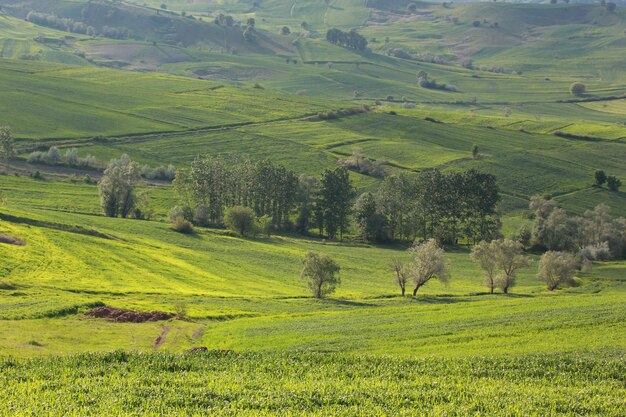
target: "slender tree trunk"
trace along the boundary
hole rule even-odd
[[[405,295],[405,287],[403,287],[401,288],[402,296],[403,298]]]

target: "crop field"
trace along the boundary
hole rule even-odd
[[[626,260],[607,256],[584,262],[575,248],[577,267],[569,284],[550,291],[538,275],[543,248],[533,240],[524,246],[530,263],[519,270],[511,291],[489,294],[483,270],[472,259],[468,233],[444,246],[449,282],[433,278],[414,295],[402,296],[393,271],[393,263],[410,261],[409,241],[367,242],[354,215],[342,240],[318,236],[317,224],[301,235],[292,227],[246,237],[226,228],[194,226],[190,234],[177,232],[175,206],[184,205],[170,178],[145,175],[156,167],[187,168],[197,156],[248,156],[252,161],[269,160],[301,175],[316,176],[340,166],[354,153],[384,165],[385,173],[350,168],[349,176],[358,194],[377,191],[385,175],[439,170],[448,174],[472,169],[495,175],[502,200],[497,207],[503,237],[521,239],[519,227],[537,225],[528,204],[535,194],[552,199],[571,216],[581,216],[603,202],[614,217],[626,217],[626,192],[594,184],[597,169],[626,183],[625,7],[586,3],[566,4],[442,2],[426,3],[401,0],[129,0],[0,0],[0,126],[12,127],[16,154],[0,161],[0,416],[258,416],[623,416],[626,405]],[[107,163],[126,154],[146,172],[136,188],[144,219],[105,217],[98,184]],[[326,298],[316,299],[301,276],[306,253],[328,254],[340,267],[338,288]],[[355,30],[368,40],[368,49],[360,51],[329,43],[324,36],[328,29]],[[47,151],[51,146],[97,160],[90,164],[28,159],[33,151]],[[38,26],[27,19],[30,9],[49,15]],[[569,92],[574,81],[586,84],[584,93]],[[214,22],[219,13],[232,16],[230,23]],[[290,211],[285,222],[296,224],[297,209]],[[616,221],[584,227],[622,227]],[[308,208],[319,209],[320,193]],[[424,86],[424,73],[436,86]]]

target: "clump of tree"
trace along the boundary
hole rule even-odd
[[[176,168],[171,164],[167,166],[160,166],[152,168],[148,165],[142,166],[141,171],[141,175],[143,178],[157,180],[164,180],[171,181],[175,178],[176,174]]]
[[[534,211],[534,222],[532,234],[532,243],[535,248],[540,250],[563,251],[576,252],[587,247],[596,246],[607,242],[612,258],[621,258],[625,256],[626,240],[626,221],[623,217],[615,218],[611,216],[609,207],[602,203],[592,210],[588,210],[581,216],[570,216],[553,201],[539,196],[531,198],[530,209]]]
[[[13,134],[11,128],[7,126],[2,126],[0,129],[0,159],[7,163],[16,156]]]
[[[188,219],[202,226],[222,226],[224,222],[224,213],[227,208],[238,206],[251,208],[257,217],[266,215],[271,216],[273,224],[280,229],[289,223],[289,217],[295,206],[295,191],[298,186],[298,178],[294,172],[265,160],[256,162],[244,157],[229,158],[209,156],[203,156],[193,161],[190,168],[178,170],[173,186],[181,198],[181,204],[188,214]]]
[[[474,246],[470,255],[472,260],[478,264],[484,272],[484,283],[493,295],[495,288],[500,288],[505,295],[516,283],[516,275],[518,270],[529,265],[530,261],[528,257],[523,254],[523,247],[521,243],[511,239],[501,239],[488,242],[483,241]]]
[[[304,279],[309,289],[314,297],[320,299],[325,297],[335,291],[337,286],[340,285],[340,279],[338,275],[340,267],[332,258],[327,255],[310,252],[305,255],[303,262],[303,267],[300,278]]]
[[[235,21],[233,17],[230,15],[225,15],[221,13],[215,17],[214,22],[216,24],[223,27],[230,27],[234,26]]]
[[[348,31],[350,32],[345,32],[339,29],[333,28],[328,30],[326,36],[326,40],[331,43],[334,44],[354,49],[360,51],[364,51],[367,49],[368,43],[367,39],[354,30]]]
[[[583,95],[586,91],[586,85],[583,83],[579,82],[575,82],[570,85],[570,93],[573,95],[578,96]]]
[[[106,216],[111,217],[120,217],[125,218],[129,216],[137,206],[139,202],[136,192],[136,188],[140,178],[139,166],[131,160],[129,156],[125,154],[118,159],[113,159],[108,165],[98,185],[100,195],[101,205]]]
[[[423,88],[443,90],[455,92],[458,91],[456,86],[438,83],[436,80],[429,78],[428,74],[424,71],[420,71],[418,75],[418,85]]]
[[[490,240],[498,237],[500,224],[499,215],[496,209],[500,199],[499,190],[494,176],[473,170],[444,174],[437,170],[429,170],[416,174],[400,174],[386,177],[376,193],[378,210],[385,217],[390,240],[400,239],[415,240],[418,236],[425,240],[433,238],[442,243],[455,244],[462,238],[475,243],[484,240]]]
[[[340,165],[350,170],[364,174],[379,177],[384,177],[386,173],[385,164],[386,166],[386,161],[372,160],[365,156],[362,149],[357,147],[358,148],[353,148],[351,156],[345,159],[339,159],[338,161]]]
[[[549,251],[542,255],[539,264],[537,278],[542,281],[546,282],[548,291],[552,291],[563,285],[575,285],[574,276],[574,271],[576,270],[578,262],[573,254],[567,252]]]
[[[94,156],[88,155],[82,158],[78,158],[78,152],[76,148],[67,149],[63,154],[57,146],[52,146],[46,151],[35,151],[29,154],[26,161],[31,164],[60,165],[64,165],[72,167],[81,167],[100,168],[101,164]]]

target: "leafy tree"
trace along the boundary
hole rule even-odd
[[[570,93],[573,95],[578,96],[583,95],[586,91],[586,85],[580,82],[576,82],[570,85]]]
[[[615,11],[617,7],[616,3],[612,2],[608,2],[607,1],[606,6],[607,11],[612,12],[610,13],[615,12]]]
[[[303,269],[300,276],[306,281],[307,285],[314,297],[320,299],[334,292],[336,288],[340,283],[340,278],[337,276],[340,270],[339,265],[331,258],[324,254],[310,252],[305,255],[303,262]]]
[[[14,146],[14,140],[11,128],[7,126],[2,126],[0,129],[0,156],[7,164],[10,159],[14,158],[16,154]]]
[[[132,161],[128,155],[124,154],[118,159],[111,160],[106,169],[98,185],[100,195],[101,205],[106,216],[111,217],[119,217],[126,218],[132,211],[137,203],[137,197],[135,193],[135,189],[140,179],[140,172],[138,164]]]
[[[595,177],[596,185],[601,187],[602,185],[606,183],[607,179],[607,176],[603,170],[597,170],[595,173]]]
[[[415,296],[420,288],[432,279],[436,278],[443,283],[447,283],[449,279],[449,275],[444,256],[444,251],[433,238],[422,243],[415,242],[409,250],[412,259],[408,265],[408,273],[412,280],[414,285],[413,296]]]
[[[489,289],[492,295],[497,285],[497,272],[496,257],[495,257],[497,249],[496,250],[497,241],[493,241],[490,243],[482,241],[478,244],[473,246],[470,256],[472,260],[478,264],[485,273],[484,282]]]
[[[509,239],[495,241],[493,248],[495,265],[501,272],[496,281],[498,287],[506,294],[516,284],[516,274],[518,270],[529,265],[529,258],[523,255],[523,248],[520,243]]]
[[[225,215],[225,223],[229,229],[238,233],[242,236],[245,236],[254,231],[256,218],[254,212],[251,208],[239,206],[228,208]]]
[[[322,176],[320,186],[318,205],[323,218],[323,223],[329,238],[334,239],[339,231],[340,239],[343,239],[343,235],[348,225],[349,217],[355,192],[350,179],[348,171],[344,167],[339,167],[333,170],[326,170]]]
[[[517,241],[522,244],[523,247],[527,247],[530,245],[532,238],[532,232],[528,225],[526,224],[522,224],[517,230],[514,235],[514,240]]]
[[[254,28],[256,24],[256,20],[253,18],[248,18],[247,21],[247,26],[253,28]]]
[[[371,241],[381,241],[385,239],[385,217],[379,213],[374,195],[370,192],[365,192],[357,200],[354,207],[354,217],[360,237],[366,242]]]
[[[473,159],[477,159],[479,155],[479,149],[478,145],[473,145],[472,150],[472,155]]]
[[[574,281],[573,277],[577,262],[575,258],[571,253],[563,252],[548,251],[542,255],[539,264],[538,274],[537,275],[538,279],[546,282],[548,290],[552,291],[556,289],[561,285],[566,284],[573,285]]]
[[[612,191],[618,191],[622,184],[621,180],[615,176],[608,176],[607,179],[607,187]]]
[[[398,258],[394,258],[392,261],[391,267],[394,273],[394,282],[400,287],[402,296],[405,297],[406,288],[409,278],[409,274],[407,268],[402,261]]]
[[[291,32],[290,28],[286,26],[283,26],[281,29],[281,34],[287,36],[285,35],[289,35]]]

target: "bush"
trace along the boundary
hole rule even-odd
[[[570,85],[570,93],[573,95],[578,96],[583,95],[586,91],[586,85],[580,82],[576,82]]]
[[[194,233],[194,229],[192,223],[187,220],[183,217],[181,216],[175,218],[172,224],[172,229],[177,232],[185,234],[190,234]]]
[[[231,230],[238,233],[242,236],[249,234],[254,231],[256,220],[253,210],[247,207],[236,206],[226,210],[225,221],[226,226]]]

